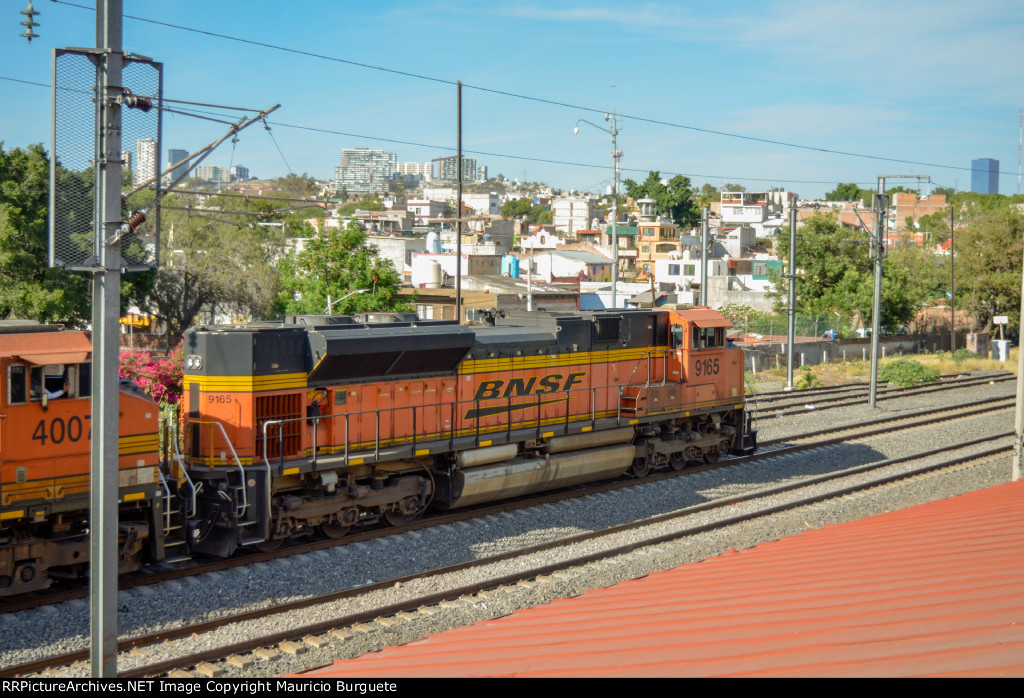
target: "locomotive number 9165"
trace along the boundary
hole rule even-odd
[[[700,376],[717,375],[720,369],[719,358],[710,358],[708,359],[697,359],[695,362],[695,375]]]

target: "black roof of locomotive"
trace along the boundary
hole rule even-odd
[[[464,359],[504,358],[529,355],[554,354],[655,346],[667,341],[667,313],[648,310],[515,313],[497,320],[495,326],[463,326],[450,321],[409,321],[395,314],[366,314],[362,317],[344,316],[293,316],[284,322],[202,327],[187,332],[186,353],[204,355],[202,374],[227,376],[248,375],[272,375],[296,372],[307,372],[310,387],[388,379],[452,375]],[[379,316],[372,322],[359,322],[371,315]]]

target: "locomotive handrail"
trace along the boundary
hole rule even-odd
[[[173,461],[178,464],[178,469],[188,485],[191,494],[189,498],[184,500],[186,505],[185,515],[187,519],[194,517],[197,510],[197,502],[199,489],[201,489],[202,482],[198,488],[189,476],[188,469],[185,464],[185,460],[180,451],[178,439],[178,429],[177,424],[170,424],[172,435],[171,441],[173,445]]]
[[[164,511],[163,515],[164,521],[163,528],[165,537],[169,535],[171,528],[171,505],[170,507],[171,494],[170,489],[162,470],[158,468],[157,471],[160,486],[163,491],[164,503]]]
[[[652,355],[661,354],[663,362],[663,374],[661,384],[664,385],[667,380],[667,362],[669,351],[662,349],[644,351],[642,355],[646,359],[647,375],[647,379],[644,387],[651,387],[652,372],[651,370],[652,366],[651,361]],[[627,385],[632,385],[632,380],[637,371],[644,362],[637,362],[627,382]]]
[[[249,505],[245,484],[246,480],[245,471],[231,441],[226,432],[222,424],[218,421],[203,421],[191,422],[195,424],[201,425],[205,424],[211,427],[216,426],[220,431],[230,451],[235,464],[238,470],[241,484],[240,493],[242,504],[236,507],[236,516],[242,516],[245,512]],[[210,442],[212,448],[213,439],[211,437]],[[212,451],[211,453],[211,463],[212,461]]]
[[[345,464],[349,462],[350,448],[351,418],[366,415],[374,415],[373,459],[379,460],[381,451],[381,413],[395,414],[404,411],[411,411],[413,428],[411,434],[399,436],[392,433],[393,438],[409,445],[413,453],[418,442],[422,440],[417,428],[420,421],[418,411],[440,407],[434,406],[412,405],[400,407],[321,415],[315,417],[301,416],[264,421],[262,425],[262,459],[268,470],[272,464],[269,454],[270,428],[277,428],[278,452],[277,463],[283,466],[287,454],[283,446],[285,433],[284,424],[312,420],[313,438],[310,458],[314,466],[318,461],[319,432],[318,425],[321,420],[343,420],[345,431],[343,442]],[[620,398],[615,400],[617,424],[621,414],[621,386],[605,385],[564,391],[564,413],[559,417],[552,417],[551,426],[557,425],[556,420],[561,420],[561,433],[568,434],[572,416],[571,403],[574,394],[586,392],[589,403],[589,420],[592,427],[596,426],[597,418],[596,407],[599,391],[618,389]],[[513,404],[513,396],[504,397],[509,416],[504,425],[504,433],[509,438],[513,430],[511,414],[514,408],[521,408],[536,412],[532,423],[524,419],[519,428],[534,429],[536,438],[543,438],[544,432],[542,421],[544,403],[542,394],[535,394],[536,402]],[[473,405],[479,412],[481,403],[488,399],[474,399],[450,403],[450,425],[447,430],[442,427],[438,434],[438,441],[447,437],[450,451],[454,449],[458,432],[456,421],[457,408],[461,405]],[[485,432],[481,422],[478,418],[471,433],[478,447]],[[578,416],[584,416],[586,412],[581,411]],[[503,398],[489,398],[497,401]]]
[[[263,459],[268,468],[270,467],[268,448],[268,427],[273,425],[278,427],[278,440],[279,462],[282,465],[284,461],[284,448],[283,444],[284,434],[284,429],[282,428],[285,423],[306,419],[305,416],[300,418],[295,418],[271,420],[264,421],[262,427],[262,453]],[[315,452],[315,440],[314,442],[314,454]]]

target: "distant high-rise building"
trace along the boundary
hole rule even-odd
[[[432,174],[432,162],[413,162],[397,163],[396,168],[396,173],[402,175],[419,175],[425,181],[430,181]]]
[[[198,166],[194,172],[196,177],[207,182],[226,183],[230,182],[230,174],[227,168],[216,166]]]
[[[133,183],[137,186],[149,180],[157,178],[158,172],[158,157],[157,144],[155,140],[150,138],[137,139],[135,158],[136,166],[133,172]]]
[[[248,168],[243,166],[232,166],[230,169],[230,177],[232,181],[241,180],[248,180],[250,176]]]
[[[486,165],[478,165],[477,167],[476,182],[486,182],[488,179],[488,169]]]
[[[168,165],[172,165],[183,160],[189,156],[188,150],[178,149],[168,149]],[[178,179],[187,170],[187,163],[173,169],[169,176],[170,183]]]
[[[971,191],[977,193],[989,194],[998,193],[999,189],[999,161],[994,159],[986,158],[972,160],[971,187]]]
[[[389,190],[389,185],[397,165],[397,157],[395,153],[365,148],[342,149],[340,165],[335,167],[335,190],[339,192],[344,188],[349,194],[358,195],[387,194]]]
[[[458,181],[458,156],[441,157],[435,160],[438,164],[438,174],[437,179],[445,181],[454,182]],[[463,157],[462,160],[462,179],[463,183],[476,181],[477,177],[477,164],[475,159]]]
[[[125,150],[121,152],[121,155],[123,166],[129,170],[133,170],[133,157],[131,151]]]

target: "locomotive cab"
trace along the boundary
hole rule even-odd
[[[84,577],[89,555],[88,542],[91,433],[91,342],[87,332],[65,331],[61,326],[19,323],[0,325],[0,399],[4,403],[0,415],[0,586],[0,595],[17,594],[49,588],[53,577]],[[156,404],[132,384],[120,387],[119,484],[121,571],[137,569],[145,551],[158,560],[162,554],[161,537],[154,532],[162,505],[158,458],[158,412]]]

